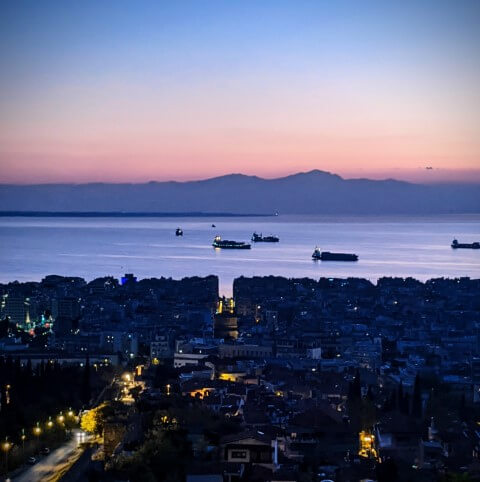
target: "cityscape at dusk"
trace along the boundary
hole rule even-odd
[[[4,1],[0,10],[0,482],[480,482],[480,0],[208,0]]]

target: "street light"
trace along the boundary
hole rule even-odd
[[[47,422],[47,426],[48,428],[52,428],[53,426],[53,420],[52,422],[51,417],[49,417],[49,420]]]
[[[2,449],[4,450],[5,454],[5,468],[6,466],[5,473],[5,479],[7,479],[8,471],[8,455],[10,448],[11,450],[12,445],[9,441],[8,443],[8,436],[7,438],[6,436],[5,441],[2,445]]]
[[[167,395],[170,395],[170,390],[171,386],[172,385],[168,384],[166,386],[167,391]]]
[[[39,422],[36,423],[38,424],[34,427],[33,431],[37,438],[37,452],[39,449],[39,440],[42,430],[39,425]]]
[[[25,429],[22,429],[21,439],[22,441],[22,458],[24,461],[25,449],[24,451],[25,445],[25,441],[26,437],[25,433]]]
[[[64,429],[65,433],[65,438],[67,434],[67,427],[65,423],[65,417],[62,412],[61,411],[57,418],[57,420],[60,426]]]

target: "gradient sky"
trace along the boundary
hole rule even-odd
[[[0,7],[0,183],[178,180],[196,179],[235,172],[271,177],[318,168],[350,177],[392,177],[419,181],[480,180],[480,0],[330,1],[133,1],[2,1]]]

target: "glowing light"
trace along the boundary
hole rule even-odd
[[[377,459],[378,457],[375,446],[375,436],[372,434],[362,430],[359,434],[359,455],[363,457]]]
[[[227,381],[234,382],[236,381],[236,377],[234,374],[225,372],[219,374],[219,379],[222,380]]]

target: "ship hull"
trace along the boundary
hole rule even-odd
[[[319,254],[314,253],[311,257],[315,260],[326,261],[340,261],[353,262],[358,261],[358,256],[354,254],[338,253],[323,252]]]
[[[265,236],[259,235],[256,233],[255,232],[252,236],[251,241],[257,243],[255,242],[259,242],[274,243],[279,242],[279,238],[276,236]]]
[[[251,245],[250,244],[242,243],[235,244],[227,243],[215,243],[215,242],[211,245],[215,248],[222,249],[251,249]]]
[[[223,249],[251,249],[251,245],[246,244],[246,245],[237,246],[229,245],[214,245],[216,244],[212,245],[214,248]]]

